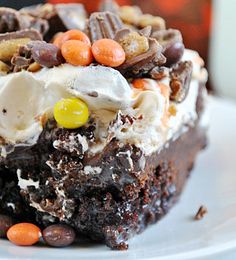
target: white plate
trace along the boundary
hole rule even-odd
[[[160,223],[151,227],[142,234],[137,236],[130,241],[130,247],[128,251],[124,252],[113,251],[104,246],[98,245],[80,245],[64,249],[59,249],[49,248],[41,246],[24,248],[15,246],[6,241],[0,240],[0,259],[79,259],[169,259],[227,259],[235,259],[236,251],[236,143],[236,104],[221,100],[215,99],[210,100],[211,121],[209,133],[210,145],[198,158],[195,168],[183,194],[180,201]],[[193,217],[201,204],[207,205],[209,213],[201,221],[194,221]]]

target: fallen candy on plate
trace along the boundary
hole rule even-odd
[[[78,128],[82,126],[87,122],[89,115],[88,107],[87,106],[82,100],[75,98],[69,98],[67,99],[63,99],[57,102],[54,107],[54,117],[58,124],[63,127],[65,128],[72,129]]]
[[[111,67],[117,67],[123,64],[125,60],[125,54],[124,50],[121,46],[120,44],[113,40],[109,39],[103,39],[96,41],[92,46],[92,52],[95,59],[98,63]]]
[[[65,247],[71,245],[75,240],[76,236],[75,232],[73,228],[67,225],[63,224],[57,224],[49,226],[43,230],[42,235],[43,238],[45,242],[49,245],[53,247]]]
[[[20,223],[12,226],[7,232],[7,238],[13,243],[19,246],[30,246],[37,243],[38,242],[40,237],[41,237],[41,232],[39,228],[35,225],[30,223]]]

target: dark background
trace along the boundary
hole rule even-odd
[[[25,6],[33,5],[45,2],[42,0],[23,0],[25,1],[19,0],[0,0],[0,6],[5,7],[11,7],[17,9],[19,9]]]

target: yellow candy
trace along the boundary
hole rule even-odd
[[[89,115],[88,107],[87,106],[82,100],[75,98],[69,98],[67,99],[63,99],[57,102],[54,107],[54,117],[58,124],[63,127],[65,128],[72,129],[78,128],[82,126],[87,122]]]

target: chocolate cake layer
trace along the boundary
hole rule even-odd
[[[85,236],[92,240],[104,242],[113,249],[127,249],[126,241],[135,234],[141,232],[150,224],[154,223],[167,213],[170,208],[178,198],[193,166],[196,155],[206,144],[205,129],[201,128],[198,120],[194,126],[186,125],[188,131],[184,131],[164,145],[163,148],[150,156],[145,156],[140,149],[130,144],[121,146],[115,138],[106,146],[101,154],[93,157],[86,155],[80,142],[72,148],[66,145],[66,141],[74,135],[73,131],[69,131],[55,128],[54,122],[50,123],[41,135],[37,145],[30,148],[20,147],[5,159],[1,159],[1,188],[0,195],[2,199],[0,205],[1,212],[13,215],[19,220],[30,220],[42,226],[60,222],[69,224],[74,227],[78,234]],[[96,127],[92,122],[89,128],[82,127],[78,130],[81,137],[85,137],[91,142],[95,141],[93,133]],[[196,109],[200,117],[203,108],[202,88],[200,86]]]

